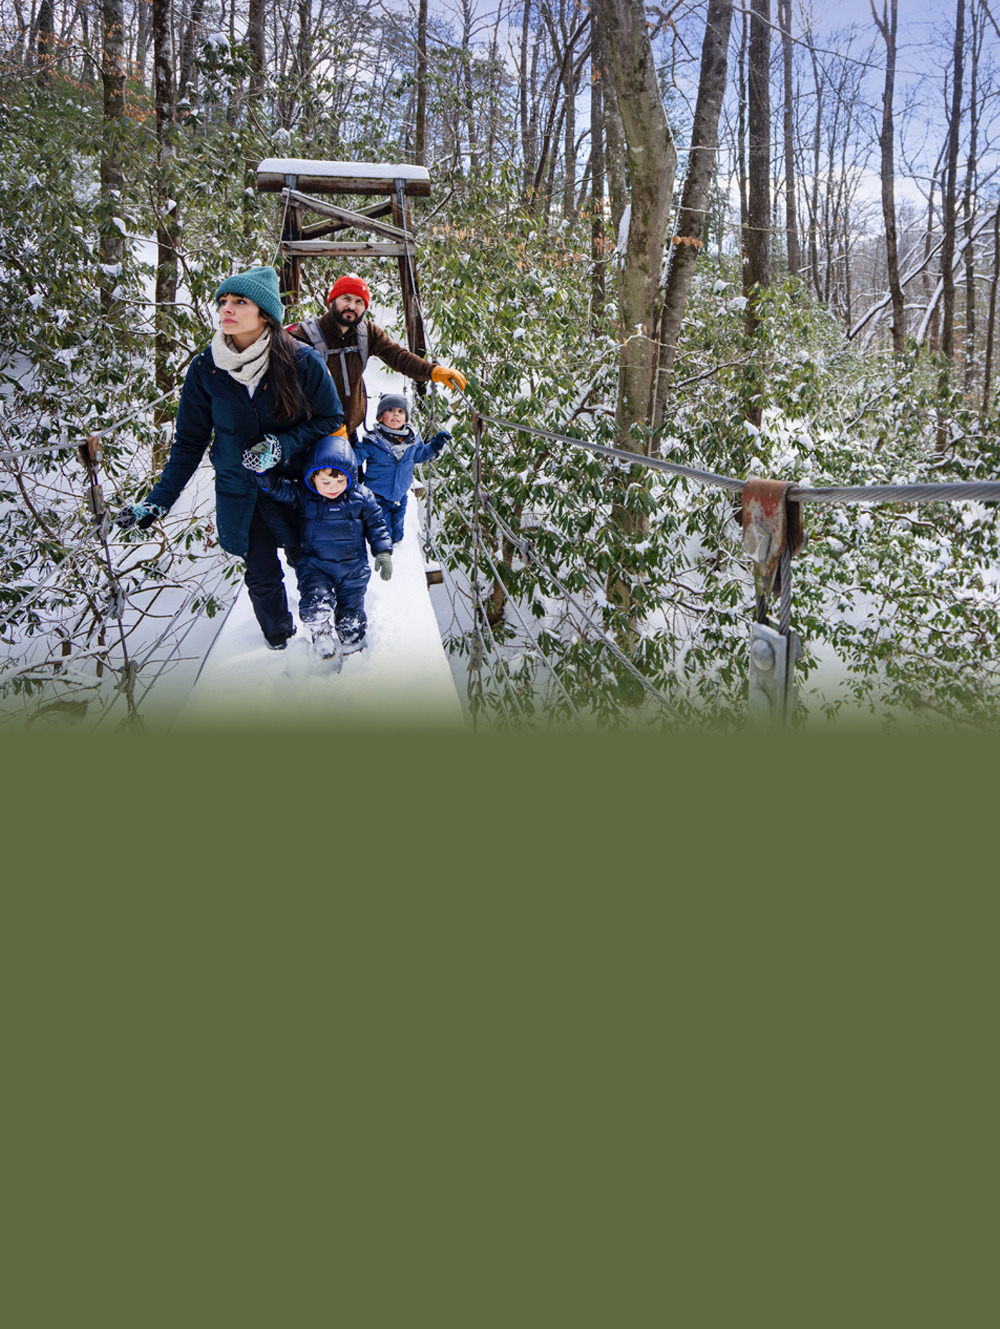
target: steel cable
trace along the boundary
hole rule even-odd
[[[137,419],[147,411],[175,396],[177,389],[173,390],[150,402],[144,403],[142,407],[101,430],[96,432],[84,432],[86,427],[79,425],[72,425],[68,427],[81,429],[83,440],[91,438],[102,439],[123,426]],[[80,444],[75,442],[58,445],[45,445],[19,450],[0,450],[0,459],[16,461],[28,457],[67,451],[76,451]]]
[[[554,573],[541,562],[530,548],[509,528],[484,495],[481,502],[511,542],[532,565],[542,570],[559,589],[561,594],[572,604],[585,623],[596,633],[612,653],[639,682],[672,714],[683,724],[689,723],[673,706],[665,696],[649,682],[607,636],[601,627],[568,591]],[[463,464],[462,471],[468,472]]]
[[[793,484],[788,493],[788,499],[804,502],[831,503],[879,502],[1000,501],[1000,480],[985,481],[956,481],[944,484],[911,483],[899,485],[844,486],[825,488],[800,487]],[[692,479],[711,486],[742,492],[745,481],[639,454],[536,428],[519,422],[482,415],[484,423],[580,447],[595,454]]]

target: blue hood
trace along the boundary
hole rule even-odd
[[[314,493],[318,492],[311,483],[311,474],[320,469],[330,468],[343,472],[348,478],[349,483],[345,494],[358,485],[357,465],[352,446],[346,438],[332,435],[326,435],[315,442],[309,450],[304,467],[304,480],[309,489]]]

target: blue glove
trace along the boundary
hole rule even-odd
[[[391,555],[387,552],[382,552],[375,555],[374,560],[375,567],[379,574],[382,580],[390,580],[392,573],[392,562]]]
[[[160,505],[142,502],[124,506],[114,518],[115,523],[124,533],[136,527],[142,530],[148,529],[156,519],[165,515],[168,509]]]
[[[273,435],[265,435],[262,441],[243,453],[242,458],[242,465],[257,474],[262,474],[277,465],[282,459],[282,452],[280,444]]]
[[[428,443],[436,457],[442,451],[446,443],[451,442],[452,436],[447,430],[443,430],[436,433]]]

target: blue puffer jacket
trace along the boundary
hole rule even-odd
[[[260,495],[252,473],[242,466],[242,454],[267,434],[273,434],[281,444],[283,459],[278,471],[287,475],[302,474],[295,454],[342,425],[344,416],[336,389],[318,353],[300,344],[296,349],[299,382],[313,415],[301,414],[291,421],[274,422],[275,401],[266,375],[251,398],[244,387],[215,365],[210,348],[197,355],[189,367],[181,395],[173,445],[165,468],[146,501],[170,509],[193,474],[211,441],[210,458],[215,469],[216,517],[220,545],[229,553],[246,556],[251,519]]]
[[[375,493],[393,502],[399,502],[407,493],[412,482],[415,464],[439,455],[450,435],[443,431],[425,444],[417,432],[409,425],[399,432],[385,430],[379,423],[372,431],[361,436],[354,450],[359,462],[367,461],[365,483]],[[409,438],[413,442],[398,461],[392,450],[392,444],[404,442]]]
[[[299,537],[303,553],[324,562],[342,564],[363,561],[367,564],[366,539],[373,553],[392,552],[392,541],[377,500],[367,488],[357,483],[357,468],[351,445],[343,437],[323,437],[310,450],[304,466],[305,482],[290,480],[271,470],[255,478],[263,491],[279,502],[295,506],[298,515]],[[332,499],[321,496],[310,483],[311,474],[322,468],[336,469],[348,476],[349,486],[343,493]]]

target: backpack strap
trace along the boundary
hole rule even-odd
[[[361,356],[362,373],[366,365],[369,355],[369,326],[366,319],[362,318],[357,328],[357,350]]]
[[[313,347],[326,359],[330,353],[329,349],[319,325],[318,319],[314,317],[306,320],[299,324],[299,328],[306,336]]]
[[[339,358],[341,379],[343,386],[345,404],[350,396],[351,390],[347,365],[347,355],[356,353],[360,355],[362,374],[369,358],[369,329],[366,320],[362,319],[357,328],[357,345],[331,349],[325,339],[318,319],[314,317],[304,321],[299,326],[311,344],[323,358],[332,376],[333,370],[330,361],[335,357]]]

